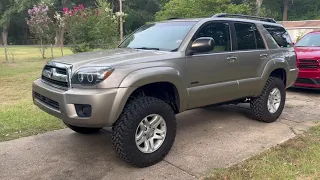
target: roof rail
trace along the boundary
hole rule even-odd
[[[221,13],[217,13],[219,14],[215,14],[215,15],[211,17],[234,17],[239,18],[250,19],[262,21],[274,23],[278,23],[272,18],[268,18],[264,17],[252,16],[239,14],[235,14]]]

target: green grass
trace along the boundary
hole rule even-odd
[[[37,108],[37,107],[33,105],[31,94],[32,82],[36,79],[40,77],[42,68],[46,62],[51,59],[42,59],[38,48],[33,46],[30,47],[26,46],[10,46],[9,50],[14,56],[14,62],[12,62],[13,56],[9,54],[10,62],[11,63],[5,64],[4,51],[3,47],[0,47],[0,81],[2,85],[0,87],[0,141],[5,141],[15,139],[21,137],[33,135],[56,129],[60,129],[64,127],[63,123],[55,117],[51,116]],[[58,57],[61,56],[60,48],[54,48],[54,57]],[[70,50],[64,47],[64,54],[67,55],[71,54]],[[46,57],[51,57],[51,52],[47,48]]]
[[[210,176],[205,179],[209,180],[218,179],[230,180],[255,179],[259,180],[272,179],[282,180],[293,179],[300,179],[313,180],[320,179],[320,126],[316,126],[309,131],[309,132],[290,140],[283,144],[269,150],[244,162],[226,169],[216,169]]]

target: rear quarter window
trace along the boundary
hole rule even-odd
[[[279,46],[279,47],[284,48],[288,48],[293,46],[291,38],[287,31],[282,27],[267,25],[263,25],[266,30],[268,31]]]

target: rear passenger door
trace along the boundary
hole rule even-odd
[[[234,36],[236,52],[238,53],[238,71],[239,91],[239,95],[244,97],[245,96],[251,96],[255,94],[257,89],[258,89],[257,84],[259,84],[263,70],[265,66],[269,59],[269,52],[265,44],[266,44],[258,28],[254,23],[238,22],[234,22]]]

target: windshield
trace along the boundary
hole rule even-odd
[[[298,47],[320,47],[320,34],[309,34],[305,36],[295,45]]]
[[[166,22],[168,23],[163,23],[149,24],[142,27],[132,34],[125,40],[120,44],[119,48],[126,48],[143,49],[158,50],[169,51],[173,51],[177,50],[185,37],[191,29],[197,22]]]

